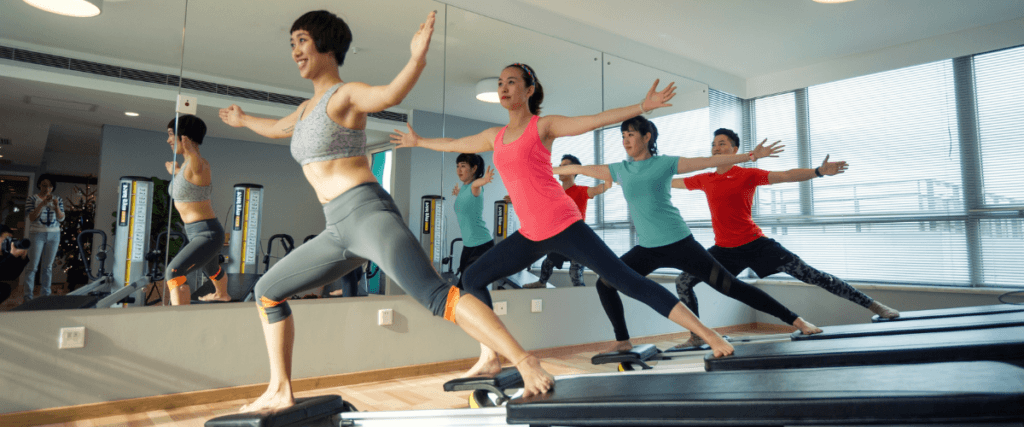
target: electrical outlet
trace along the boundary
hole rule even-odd
[[[536,313],[542,312],[542,300],[540,299],[533,299],[531,303],[531,312]]]
[[[195,115],[197,110],[197,97],[193,96],[178,94],[177,105],[176,111],[183,114],[190,114]]]
[[[507,302],[505,301],[502,301],[498,302],[494,302],[493,307],[495,314],[500,316],[502,315],[506,315],[507,313]]]
[[[393,324],[393,309],[382,309],[378,311],[378,326],[387,326]]]
[[[59,349],[84,348],[85,344],[85,327],[70,327],[66,328],[61,328],[60,331],[58,342]]]

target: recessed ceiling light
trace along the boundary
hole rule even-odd
[[[476,99],[484,102],[493,103],[499,103],[500,101],[497,91],[499,78],[486,78],[479,81],[476,85]]]
[[[102,0],[23,0],[28,4],[45,11],[57,14],[74,17],[90,17],[100,15],[102,7]]]
[[[135,117],[139,116],[139,113],[133,112],[125,112],[125,114],[126,116]]]
[[[854,1],[855,0],[813,0],[814,2],[830,4],[835,3],[842,3]]]

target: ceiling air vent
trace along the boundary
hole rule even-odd
[[[180,79],[182,88],[226,96],[274,103],[293,106],[299,106],[306,98],[227,85],[187,78],[181,79],[176,75],[160,73],[129,68],[14,48],[0,45],[0,60],[5,59],[85,73],[141,82],[178,87]],[[368,115],[377,119],[401,122],[407,122],[407,114],[385,111]]]
[[[0,137],[0,146],[7,146],[12,145],[12,140],[9,138],[4,138]]]

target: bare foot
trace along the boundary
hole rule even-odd
[[[708,340],[708,337],[704,337],[704,341],[711,347],[715,358],[731,355],[734,353],[734,347],[716,332],[712,331],[713,335]]]
[[[619,352],[623,352],[631,350],[633,347],[629,339],[624,341],[617,341],[611,346],[600,352],[602,353]]]
[[[519,371],[524,381],[524,390],[523,397],[529,397],[534,395],[546,393],[554,387],[554,380],[553,376],[543,369],[538,359],[531,354],[517,364],[516,367]]]
[[[896,318],[900,315],[898,311],[878,302],[874,300],[868,309],[882,318],[891,319]]]
[[[530,289],[541,288],[545,288],[548,286],[544,283],[542,283],[538,281],[539,282],[536,282],[528,283],[521,286],[524,288]]]
[[[231,297],[227,294],[220,294],[215,292],[213,293],[201,296],[197,299],[204,302],[216,301],[225,302],[231,302]]]
[[[695,334],[691,333],[689,339],[685,342],[675,346],[672,348],[689,348],[700,347],[706,343],[704,340]]]
[[[811,335],[820,333],[824,332],[822,330],[813,324],[810,323],[801,318],[799,318],[794,321],[792,325],[796,327],[800,330],[802,334],[807,335]]]
[[[492,377],[501,372],[501,366],[497,357],[496,354],[490,353],[492,354],[482,354],[478,362],[465,373],[460,376],[460,378],[479,377],[477,376]]]
[[[294,398],[290,390],[284,391],[277,387],[268,387],[267,391],[251,404],[245,405],[240,408],[239,413],[255,412],[260,411],[274,411],[287,408],[295,404]]]

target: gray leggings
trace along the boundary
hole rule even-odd
[[[291,313],[287,300],[290,296],[331,283],[370,260],[377,264],[385,274],[395,280],[411,296],[438,316],[444,316],[450,287],[436,272],[415,238],[403,220],[391,196],[378,183],[366,183],[348,190],[323,206],[327,225],[325,230],[311,240],[297,248],[278,262],[260,278],[255,287],[256,303],[270,324],[286,319]]]
[[[165,278],[169,280],[175,278],[185,276],[201,268],[206,275],[212,279],[220,280],[224,274],[220,267],[219,255],[225,239],[225,233],[218,219],[214,218],[185,224],[185,233],[190,241],[170,262],[165,271]]]

